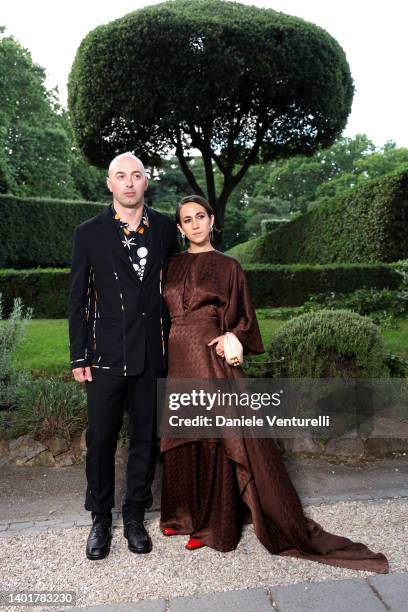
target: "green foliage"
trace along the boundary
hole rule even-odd
[[[0,266],[5,267],[23,268],[68,266],[71,262],[72,242],[75,227],[82,222],[95,216],[104,210],[107,205],[102,203],[33,198],[18,198],[7,195],[0,195],[0,213],[2,221],[0,228]],[[13,231],[17,226],[19,231]]]
[[[68,114],[57,104],[57,90],[48,91],[45,85],[45,70],[33,62],[29,51],[23,48],[13,37],[4,35],[4,28],[0,28],[0,193],[11,193],[16,196],[25,197],[29,196],[74,199],[104,200],[108,197],[105,182],[105,173],[89,165],[74,145]]]
[[[402,290],[398,291],[389,289],[359,289],[349,294],[331,292],[331,293],[312,296],[308,300],[303,307],[305,311],[324,309],[349,309],[363,316],[370,315],[373,321],[378,324],[391,323],[395,317],[399,317],[408,313],[408,290]]]
[[[174,150],[193,192],[200,190],[198,180],[188,167],[187,158],[190,149],[199,149],[204,161],[207,195],[216,212],[216,220],[222,228],[226,202],[250,166],[257,160],[265,161],[297,154],[310,154],[320,146],[327,147],[339,136],[346,123],[351,107],[353,84],[345,54],[339,45],[327,32],[313,24],[275,11],[219,0],[176,0],[141,9],[91,31],[83,40],[78,50],[69,78],[69,106],[78,145],[92,163],[105,167],[116,153],[133,149],[146,162],[159,166],[160,157]],[[220,169],[223,179],[221,189],[215,190],[214,165]]]
[[[9,161],[9,166],[13,176],[14,186],[12,191],[17,196],[47,196],[53,198],[63,197],[68,198],[74,198],[78,195],[74,187],[69,160],[71,151],[70,144],[66,133],[62,128],[56,127],[31,126],[26,124],[19,126],[18,141],[18,146],[7,144],[14,147],[13,154]]]
[[[13,299],[18,296],[26,303],[32,304],[33,310],[33,316],[36,318],[66,318],[68,309],[69,279],[69,270],[65,269],[43,269],[21,270],[0,270],[0,290],[3,294],[5,312],[9,313],[12,307]]]
[[[26,379],[26,374],[23,372],[16,372],[12,365],[12,356],[25,334],[27,326],[31,318],[32,312],[30,308],[25,309],[20,298],[14,300],[10,315],[7,320],[3,320],[3,297],[0,291],[0,410],[13,406],[15,402],[15,394],[17,385]]]
[[[343,164],[333,177],[317,186],[314,198],[309,199],[318,201],[323,198],[341,194],[356,186],[359,186],[374,178],[379,178],[393,172],[403,172],[407,170],[408,166],[408,148],[397,148],[395,143],[391,141],[387,142],[383,147],[376,149],[372,143],[368,141],[369,145],[366,151],[361,150],[360,156],[353,156],[353,164]],[[345,157],[349,159],[353,152],[349,152]]]
[[[408,257],[408,244],[406,238],[408,223],[408,172],[389,175],[385,178],[374,180],[340,197],[329,199],[275,231],[235,247],[228,252],[242,263],[288,263],[307,262],[312,263],[357,262],[371,263],[380,262],[391,262]]]
[[[254,305],[259,308],[286,306],[301,306],[312,294],[331,291],[346,293],[364,287],[368,288],[372,287],[398,289],[402,277],[392,266],[382,265],[364,266],[366,265],[350,265],[313,266],[303,265],[282,266],[264,265],[249,265],[244,267]],[[3,293],[6,312],[10,309],[14,297],[19,296],[26,302],[33,305],[35,318],[65,318],[67,314],[69,269],[35,269],[31,270],[0,270],[0,289]]]
[[[237,137],[236,160],[248,148],[262,119],[266,119],[263,157],[283,152],[309,151],[320,142],[327,144],[343,129],[350,109],[353,88],[348,65],[344,53],[338,44],[327,32],[308,22],[273,11],[217,0],[175,0],[136,11],[90,32],[80,44],[69,79],[69,104],[78,141],[90,159],[105,166],[117,151],[135,148],[149,158],[174,146],[173,135],[179,125],[188,133],[188,125],[204,126],[212,133],[211,142],[227,150],[228,128],[234,119],[240,117],[242,125]],[[129,87],[117,88],[116,83],[127,74],[132,74]],[[290,145],[278,145],[283,135]],[[113,142],[106,138],[115,132]],[[252,120],[259,117],[258,126]],[[292,111],[296,101],[297,113]]]
[[[255,213],[264,213],[265,217],[271,215],[277,219],[284,217],[289,218],[295,213],[304,212],[327,197],[339,196],[353,188],[364,184],[369,180],[382,177],[392,172],[402,172],[408,168],[408,148],[396,148],[395,142],[388,142],[383,146],[377,148],[365,134],[357,134],[354,138],[342,137],[326,150],[319,149],[311,156],[298,155],[286,160],[278,160],[265,164],[251,167],[242,183],[241,196],[245,198],[245,207]],[[251,235],[259,235],[259,229]]]
[[[6,36],[0,32],[0,150],[2,151],[0,159],[0,193],[11,192],[17,195],[45,195],[54,196],[63,194],[69,197],[74,195],[69,163],[69,142],[62,124],[61,112],[56,100],[56,92],[47,90],[45,86],[45,70],[33,62],[30,53],[25,49],[11,36]]]
[[[400,284],[401,289],[403,289],[408,290],[408,259],[404,260],[400,260],[394,263],[393,266],[397,272],[401,275],[401,286]]]
[[[70,435],[84,428],[87,420],[86,409],[86,395],[76,382],[68,383],[61,380],[52,379],[35,380],[19,385],[17,392],[17,407],[8,413],[8,438],[30,433],[38,439],[44,439],[56,435],[69,439]]]
[[[388,367],[391,377],[398,378],[404,378],[408,376],[408,360],[398,355],[396,355],[390,352],[387,352],[384,359],[384,364]]]
[[[398,289],[401,282],[401,275],[392,267],[385,264],[369,265],[356,264],[318,265],[295,265],[243,264],[246,274],[253,302],[259,308],[264,308],[286,306],[301,306],[313,294],[332,292],[341,293],[348,293],[361,288],[383,288]]]
[[[388,370],[384,363],[384,347],[379,328],[369,319],[346,310],[333,311],[322,310],[318,312],[304,314],[283,324],[273,337],[268,351],[271,359],[277,361],[273,368],[275,376],[285,378],[331,378],[335,377],[360,378],[388,377]]]
[[[263,195],[289,205],[290,212],[300,211],[305,213],[309,204],[318,199],[319,189],[323,186],[332,186],[338,177],[354,175],[356,165],[364,158],[369,157],[370,153],[375,150],[374,144],[364,135],[359,134],[354,138],[340,137],[332,146],[325,150],[318,150],[312,157],[296,156],[288,160],[274,162],[265,167],[263,176],[256,186],[255,194]],[[336,190],[332,189],[331,195],[337,194]]]
[[[103,204],[44,199],[24,198],[24,199],[6,195],[0,195],[0,213],[2,221],[0,229],[0,266],[5,267],[27,268],[34,267],[65,266],[71,261],[72,241],[74,229],[77,225],[101,212],[105,208]]]

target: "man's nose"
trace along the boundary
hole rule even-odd
[[[130,176],[126,179],[126,186],[129,187],[133,187],[133,178],[134,177]]]

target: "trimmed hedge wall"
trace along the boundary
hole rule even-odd
[[[108,204],[104,203],[35,198],[21,198],[9,195],[0,194],[0,214],[2,222],[0,226],[0,268],[24,269],[31,268],[56,268],[69,266],[71,261],[73,235],[75,227],[84,221],[95,216],[104,210]],[[163,214],[172,215],[172,213],[155,209]]]
[[[243,266],[247,277],[251,295],[255,307],[259,308],[293,306],[301,306],[311,294],[323,293],[328,291],[348,293],[360,288],[384,288],[397,289],[402,281],[402,276],[397,270],[395,265],[380,264],[374,265],[354,264],[320,265],[289,265],[249,264]]]
[[[66,267],[71,262],[72,242],[74,229],[77,225],[101,212],[107,204],[76,201],[55,200],[36,198],[20,198],[9,195],[0,195],[0,214],[1,218],[0,235],[0,267],[7,268]]]
[[[2,293],[4,314],[8,316],[12,306],[13,298],[21,297],[25,306],[33,307],[33,318],[66,318],[68,313],[69,273],[69,269],[42,269],[20,270],[0,270],[0,293]]]
[[[227,253],[237,258],[241,263],[299,263],[303,262],[324,264],[338,262],[369,263],[397,261],[408,257],[408,172],[403,172],[371,181],[337,198],[331,198],[299,217],[268,234],[234,247]]]
[[[252,265],[244,266],[254,306],[258,308],[289,306],[301,306],[311,294],[329,291],[347,293],[360,288],[384,288],[397,289],[403,278],[397,270],[397,264],[390,265],[382,264],[376,265],[345,264],[325,266],[295,265],[290,266]],[[3,295],[5,312],[8,315],[14,297],[21,297],[25,305],[34,307],[34,318],[66,318],[68,297],[68,269],[37,269],[35,270],[4,270],[0,272],[0,291]]]

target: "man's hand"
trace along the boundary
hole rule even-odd
[[[72,372],[75,380],[79,383],[83,383],[86,381],[92,381],[91,367],[87,366],[88,367],[81,367],[73,369]]]
[[[216,344],[216,351],[217,355],[223,358],[225,356],[224,349],[224,341],[225,337],[224,335],[214,338],[210,343],[209,341],[208,346],[212,346],[212,345]]]

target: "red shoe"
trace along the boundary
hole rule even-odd
[[[201,540],[194,538],[190,537],[190,538],[187,543],[186,542],[185,548],[189,550],[194,550],[205,546],[205,543]]]
[[[163,535],[167,536],[171,536],[178,535],[178,533],[175,529],[171,528],[164,528],[162,531]]]

